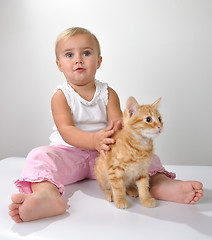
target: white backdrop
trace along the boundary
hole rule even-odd
[[[164,132],[156,139],[156,151],[164,164],[208,165],[212,165],[212,145],[211,141],[212,129],[211,125],[212,121],[212,82],[212,0],[112,0],[83,0],[79,1],[65,0],[0,0],[0,24],[1,28],[0,47],[1,58],[0,71],[1,80],[0,95],[0,159],[10,156],[21,156],[25,157],[30,150],[35,147],[49,144],[49,137],[53,124],[50,114],[50,101],[53,89],[64,81],[63,75],[57,70],[54,53],[54,43],[58,34],[68,27],[79,26],[87,28],[93,32],[99,40],[102,48],[103,63],[97,74],[98,79],[108,82],[110,86],[116,90],[120,98],[123,110],[127,97],[133,95],[141,103],[151,103],[158,98],[162,97],[161,111],[164,119]]]

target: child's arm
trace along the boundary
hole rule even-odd
[[[122,128],[122,113],[118,96],[114,90],[112,88],[108,87],[108,96],[107,113],[108,119],[110,123],[110,124],[108,127],[114,131],[109,133],[112,135],[108,135],[106,139],[104,139],[102,138],[103,141],[96,141],[98,145],[99,152],[105,157],[105,151],[109,151],[110,149],[109,143],[110,144],[111,144],[115,143],[114,139],[110,138],[115,132],[116,131]],[[97,135],[93,137],[95,138],[97,138],[100,136],[97,132]]]
[[[114,133],[113,127],[114,127],[113,121],[107,128],[106,128],[96,133],[92,133],[83,131],[75,127],[74,124],[72,114],[65,97],[62,91],[58,90],[53,96],[52,98],[51,105],[53,118],[59,132],[65,142],[71,145],[82,148],[89,149],[95,149],[101,152],[101,150],[107,150],[108,144],[110,144],[114,143],[114,139],[110,138]]]
[[[109,128],[114,130],[114,133],[122,128],[122,111],[121,111],[119,98],[115,91],[112,88],[108,87],[108,98],[107,113],[108,119],[112,128]],[[113,139],[111,138],[110,137],[114,134],[110,134],[112,135],[108,136],[108,139],[113,140],[113,142],[108,142],[108,144],[106,144],[99,142],[102,145],[99,145],[100,152],[105,158],[105,151],[109,151],[110,149],[110,148],[109,144],[114,143],[115,143]]]
[[[118,128],[114,130],[117,130],[121,128],[119,127],[117,127],[116,124],[117,122],[121,122],[122,120],[122,111],[121,111],[119,98],[115,91],[112,88],[108,87],[108,100],[107,111],[108,119],[109,121],[113,121],[115,124],[115,129],[116,127]]]

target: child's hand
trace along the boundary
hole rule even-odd
[[[111,121],[110,125],[106,128],[94,134],[94,144],[95,148],[99,153],[103,155],[103,157],[106,157],[105,152],[110,150],[110,144],[114,144],[115,142],[116,141],[112,138],[111,137],[117,130],[121,129],[121,124],[119,120],[114,127],[114,121]]]

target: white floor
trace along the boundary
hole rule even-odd
[[[0,179],[2,185],[0,211],[0,240],[12,239],[43,240],[62,240],[66,239],[81,240],[89,239],[94,240],[106,240],[147,239],[160,239],[201,240],[212,239],[212,166],[202,167],[204,166],[166,166],[167,169],[177,173],[178,179],[189,180],[194,179],[202,181],[204,185],[204,196],[196,205],[187,205],[161,201],[157,201],[157,207],[152,209],[143,207],[140,203],[138,197],[136,199],[129,197],[130,207],[125,210],[116,209],[113,204],[106,201],[102,192],[97,184],[95,180],[86,180],[66,187],[66,193],[64,197],[67,201],[69,205],[67,213],[61,216],[26,223],[14,224],[8,215],[8,206],[11,194],[18,191],[12,183],[20,176],[24,163],[25,158],[8,158],[0,161]]]

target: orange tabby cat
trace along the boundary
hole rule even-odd
[[[117,141],[115,144],[111,146],[111,150],[106,153],[106,159],[100,155],[95,164],[94,170],[97,181],[103,190],[108,201],[114,201],[116,208],[128,208],[128,202],[126,198],[126,193],[131,196],[137,197],[139,195],[142,204],[146,207],[155,207],[155,199],[150,196],[149,189],[149,182],[148,169],[153,156],[153,141],[152,139],[160,133],[163,125],[162,120],[157,108],[160,99],[159,99],[151,105],[139,105],[134,97],[130,97],[127,101],[123,117],[123,128],[115,134],[113,138]]]

